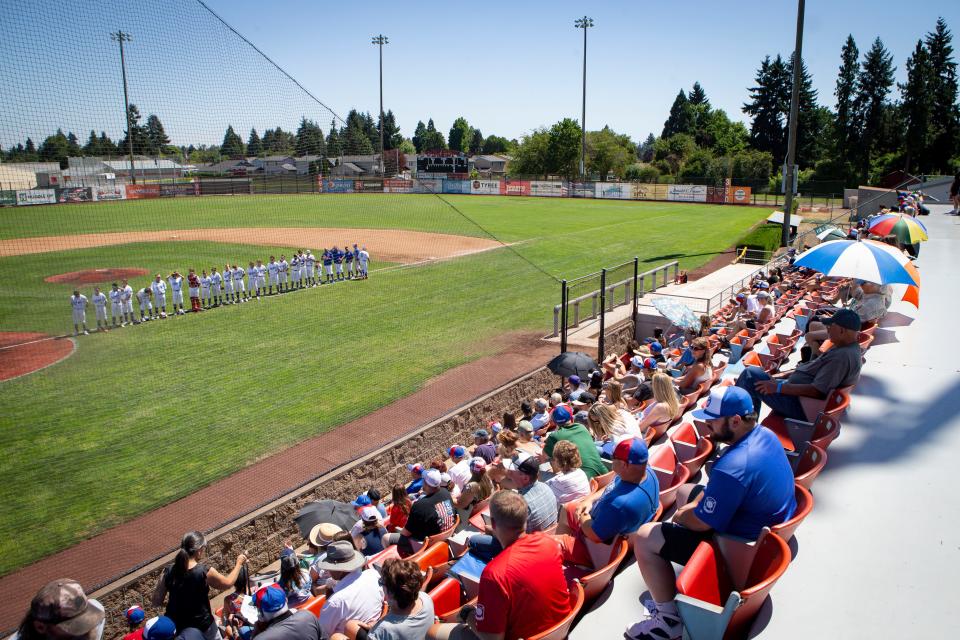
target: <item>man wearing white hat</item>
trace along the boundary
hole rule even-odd
[[[326,637],[330,637],[335,633],[344,633],[348,620],[356,620],[363,623],[372,622],[378,618],[381,612],[384,594],[380,581],[380,573],[374,568],[363,570],[366,558],[347,541],[337,541],[328,546],[325,559],[318,563],[318,567],[327,571],[338,581],[322,610],[319,620],[319,625]]]
[[[383,536],[384,547],[396,544],[402,556],[412,554],[421,548],[427,536],[435,535],[453,526],[455,522],[456,511],[449,492],[442,484],[442,476],[439,470],[431,468],[422,472],[424,496],[413,504],[407,522],[401,531]]]

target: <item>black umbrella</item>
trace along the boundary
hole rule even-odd
[[[357,521],[358,517],[354,508],[351,504],[333,500],[321,500],[303,505],[295,520],[302,537],[307,539],[311,530],[317,525],[323,523],[333,523],[348,532]]]
[[[583,378],[588,377],[591,371],[598,369],[597,364],[593,358],[586,354],[581,352],[564,352],[551,360],[547,365],[548,369],[559,376],[568,377],[572,375],[577,375]]]

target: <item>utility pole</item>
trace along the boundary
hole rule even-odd
[[[788,142],[786,168],[784,179],[785,189],[783,224],[781,236],[781,246],[785,247],[789,246],[791,230],[790,222],[794,196],[794,183],[797,127],[802,60],[802,45],[805,5],[805,0],[798,0],[798,5],[795,48],[793,60],[793,79],[791,101],[788,129]]]
[[[379,128],[380,138],[380,160],[381,176],[385,176],[384,151],[384,121],[383,98],[383,55],[382,51],[383,45],[388,44],[388,38],[380,34],[372,38],[372,43],[379,46],[379,78],[380,100],[380,124]]]
[[[592,18],[585,16],[575,20],[575,27],[583,30],[583,78],[582,101],[581,136],[580,177],[585,177],[585,115],[586,93],[586,72],[587,68],[586,64],[587,56],[587,29],[594,26]]]
[[[124,42],[132,41],[131,34],[119,30],[110,34],[112,40],[119,43],[125,107],[125,120],[127,124],[127,135],[130,179],[134,185],[136,181],[134,172],[134,168],[132,130],[132,126],[129,107],[128,88],[125,65]]]

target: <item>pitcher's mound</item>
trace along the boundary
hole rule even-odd
[[[67,338],[56,338],[43,333],[0,332],[0,381],[15,378],[49,366],[71,355],[75,345],[73,341]]]
[[[101,269],[92,269],[53,275],[45,278],[44,280],[51,283],[80,285],[106,283],[128,279],[148,274],[148,270],[135,268],[105,268]]]

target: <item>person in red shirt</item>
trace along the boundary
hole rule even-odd
[[[563,571],[560,548],[552,539],[540,532],[526,535],[527,502],[519,494],[511,491],[500,491],[492,497],[490,505],[491,526],[503,549],[484,569],[480,577],[477,607],[464,607],[460,614],[461,624],[434,624],[426,636],[431,640],[514,640],[531,637],[563,620],[570,613],[569,590]],[[531,615],[531,603],[535,603],[536,615]]]
[[[389,518],[388,530],[392,532],[402,530],[407,522],[412,504],[411,500],[407,496],[403,485],[395,485],[392,490],[392,502],[388,512]]]

